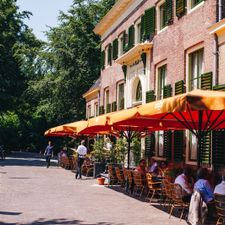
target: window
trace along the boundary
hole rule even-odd
[[[136,43],[141,43],[141,23],[137,24],[136,38]]]
[[[204,53],[203,49],[201,49],[189,54],[189,91],[196,89],[202,88],[200,86],[200,77],[203,72],[203,53]]]
[[[92,117],[91,116],[91,105],[88,105],[88,111],[87,115],[88,113],[88,118]]]
[[[164,156],[164,131],[158,131],[158,147],[157,156],[162,157]]]
[[[190,1],[191,3],[190,8],[192,9],[193,8],[199,4],[200,3],[204,1],[202,0],[192,0]]]
[[[164,29],[162,28],[166,27],[167,23],[166,25],[166,6],[165,1],[163,4],[159,6],[159,19],[160,23],[159,26],[159,30]]]
[[[197,139],[195,135],[190,132],[189,133],[189,160],[192,161],[197,161]]]
[[[99,108],[97,102],[95,105],[95,116],[98,116],[99,114]]]
[[[111,108],[109,102],[109,90],[106,90],[105,93],[105,105],[106,113],[110,112]]]
[[[122,35],[119,39],[119,56],[122,56],[123,54],[123,37]]]
[[[118,101],[117,106],[118,104],[118,110],[124,109],[124,83],[120,84],[118,86]]]
[[[136,91],[136,102],[142,101],[142,88],[140,80],[139,80]]]
[[[164,65],[158,68],[158,87],[157,91],[158,89],[157,98],[158,100],[163,99],[163,95],[164,87],[166,84],[166,79],[167,67],[168,66]]]

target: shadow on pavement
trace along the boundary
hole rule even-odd
[[[116,223],[106,222],[90,223],[86,223],[82,221],[78,220],[68,220],[64,218],[54,219],[50,220],[46,220],[43,218],[39,218],[39,219],[32,222],[26,223],[5,223],[0,221],[0,224],[3,225],[53,225],[58,224],[62,225],[66,224],[73,225],[125,225],[122,223]]]
[[[20,212],[12,212],[4,211],[0,211],[0,215],[19,215],[23,213]]]
[[[46,162],[44,156],[41,156],[37,153],[18,152],[17,152],[11,152],[13,153],[4,160],[0,160],[0,166],[36,166],[44,167],[46,166]],[[53,158],[51,161],[51,166],[58,166],[57,161],[57,160]]]

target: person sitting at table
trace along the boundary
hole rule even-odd
[[[219,182],[219,184],[215,186],[214,193],[215,194],[225,195],[225,168],[223,168],[222,171],[222,180],[220,184]]]
[[[197,172],[197,181],[194,185],[194,189],[198,190],[200,192],[204,202],[208,205],[208,203],[213,202],[214,198],[213,194],[213,190],[208,180],[208,172],[207,168],[199,168]]]
[[[148,170],[148,172],[153,174],[156,175],[158,174],[158,164],[156,160],[152,157],[151,160],[151,164]]]
[[[193,192],[193,188],[192,187],[193,183],[191,182],[193,178],[192,177],[192,171],[190,167],[186,167],[183,169],[183,173],[177,176],[174,183],[180,185],[182,189],[182,198],[184,202],[190,202],[192,193]]]
[[[146,170],[146,163],[145,159],[141,159],[138,166],[137,166],[135,170],[141,174],[143,176],[145,176],[147,171]]]
[[[159,170],[159,174],[161,177],[165,177],[166,174],[169,168],[168,169],[168,165],[167,161],[162,161],[160,164]]]

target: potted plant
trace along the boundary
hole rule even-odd
[[[105,156],[104,149],[104,143],[102,139],[96,139],[93,145],[92,144],[93,150],[91,153],[92,156],[94,160],[94,164],[93,175],[95,177],[97,177],[99,174],[104,172],[106,168]]]

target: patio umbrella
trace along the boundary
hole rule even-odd
[[[84,129],[87,125],[87,121],[81,120],[76,122],[65,124],[51,128],[44,133],[45,136],[73,136],[77,135],[80,130]]]
[[[143,105],[138,108],[138,113],[140,118],[144,118],[155,119],[163,123],[165,127],[168,121],[180,124],[180,128],[188,129],[197,137],[198,141],[197,156],[198,166],[200,166],[200,162],[202,139],[209,131],[225,128],[225,92],[217,91],[213,91],[195,90],[190,92],[180,95],[157,101]]]

